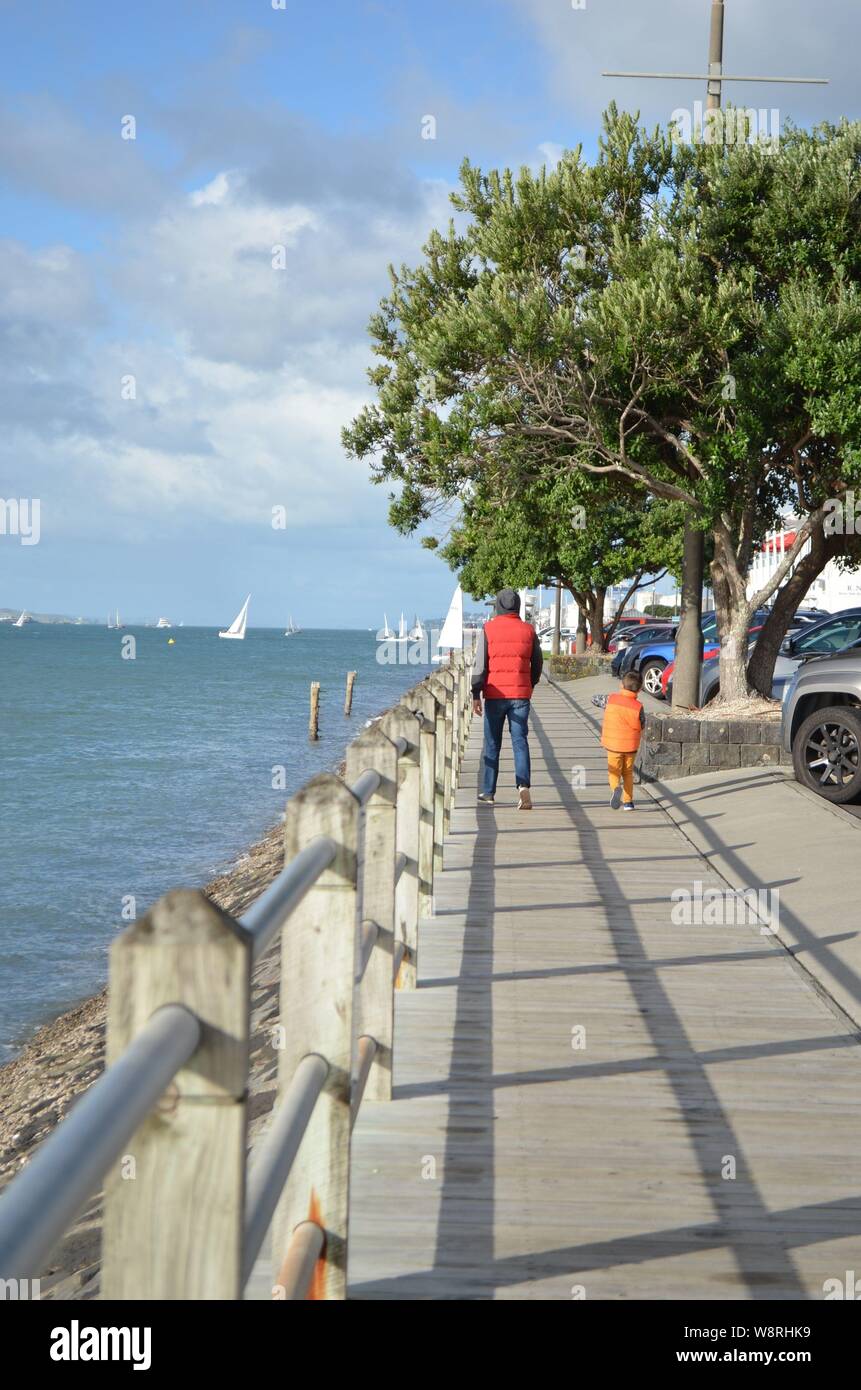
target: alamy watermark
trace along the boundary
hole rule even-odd
[[[22,545],[35,545],[39,543],[41,532],[40,524],[41,514],[40,499],[15,498],[5,499],[0,498],[0,536],[18,536]]]
[[[673,925],[698,926],[721,926],[750,925],[758,927],[761,935],[777,935],[779,930],[779,889],[732,889],[704,888],[702,881],[694,881],[692,889],[682,888],[674,889],[670,896],[673,904],[670,915]]]
[[[670,129],[674,143],[732,146],[746,144],[758,145],[775,152],[779,149],[781,124],[779,109],[733,107],[704,110],[702,101],[697,100],[692,108],[675,108],[670,119]]]
[[[854,490],[849,489],[840,497],[828,498],[825,503],[825,513],[823,528],[826,535],[850,535],[861,534],[861,497],[857,501]]]

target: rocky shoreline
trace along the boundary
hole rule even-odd
[[[107,987],[38,1030],[17,1056],[0,1069],[0,1193],[104,1069]],[[276,1099],[277,1055],[271,1045],[271,1029],[278,1020],[280,951],[277,941],[256,966],[252,980],[249,1106],[249,1146],[253,1145]],[[42,1299],[85,1300],[98,1296],[101,1240],[101,1194],[97,1194],[63,1238],[40,1277]],[[203,890],[212,901],[235,916],[241,915],[283,868],[283,823],[277,823],[230,868],[212,880]],[[336,771],[342,776],[346,767],[342,761]]]

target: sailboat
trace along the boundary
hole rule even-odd
[[[125,626],[121,622],[119,612],[117,608],[116,612],[115,621],[113,625],[115,629],[119,630]]]
[[[445,654],[442,649],[463,649],[463,593],[459,584],[452,597],[448,611],[437,644],[438,650],[432,657],[432,662],[437,664],[445,660]]]
[[[409,633],[409,639],[412,641],[420,641],[424,640],[425,632],[418,615],[416,615],[413,626]]]
[[[28,622],[28,616],[26,610],[23,610],[13,625],[15,628],[21,628]]]
[[[297,634],[301,632],[301,628],[295,625],[291,614],[289,618],[287,630],[286,628],[284,635],[288,637]]]
[[[394,638],[394,634],[389,627],[387,617],[387,616],[384,612],[384,623],[382,631],[377,636],[377,640],[384,641],[392,640]]]
[[[228,629],[218,633],[220,638],[239,639],[244,639],[246,629],[248,609],[251,595],[249,594],[236,617]]]
[[[404,613],[401,611],[398,636],[396,640],[399,642],[407,642],[408,638]]]

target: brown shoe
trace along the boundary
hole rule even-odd
[[[526,787],[521,787],[518,789],[519,797],[517,810],[532,810],[532,804],[530,790]]]

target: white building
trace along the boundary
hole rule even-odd
[[[817,579],[812,582],[801,604],[821,608],[833,613],[849,607],[861,607],[861,568],[842,572],[834,561],[829,561]],[[795,541],[799,524],[796,518],[787,518],[780,530],[769,532],[760,550],[755,556],[748,575],[747,592],[748,598],[769,579]],[[809,541],[805,543],[796,559],[802,558],[810,549]]]

